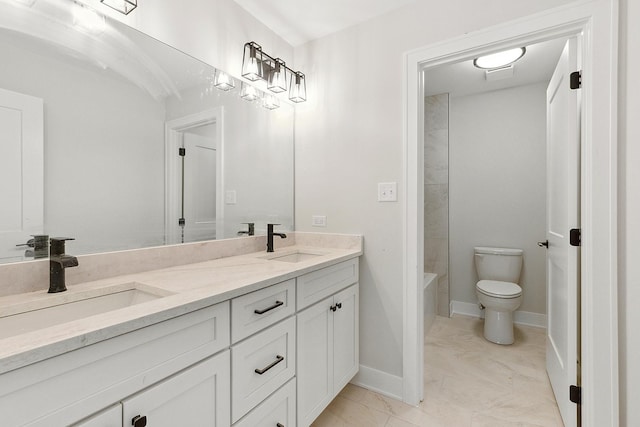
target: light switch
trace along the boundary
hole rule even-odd
[[[393,202],[397,201],[397,182],[387,182],[385,183],[378,183],[378,202]]]
[[[326,227],[326,216],[322,215],[313,215],[312,218],[312,224],[310,225],[317,227]]]
[[[237,204],[235,203],[237,202],[236,195],[236,191],[234,190],[227,190],[225,193],[225,203],[229,205]]]

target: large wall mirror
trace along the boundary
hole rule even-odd
[[[248,102],[240,97],[240,80],[232,91],[224,92],[213,86],[216,69],[127,26],[65,0],[0,0],[0,188],[0,262],[13,262],[30,259],[39,252],[21,245],[35,235],[76,238],[66,248],[73,255],[233,237],[248,227],[242,223],[255,222],[256,233],[264,232],[266,222],[280,223],[283,230],[293,229],[293,106],[282,101],[278,109],[266,109],[260,101]],[[89,11],[89,22],[77,14]]]

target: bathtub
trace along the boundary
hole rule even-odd
[[[424,311],[424,334],[427,334],[435,319],[437,307],[437,281],[438,275],[434,273],[424,273],[423,293]]]

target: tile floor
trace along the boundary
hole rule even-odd
[[[516,325],[515,330],[516,343],[510,346],[502,346],[490,343],[482,337],[483,320],[459,316],[448,318],[438,316],[425,340],[425,399],[417,408],[350,384],[346,387],[314,423],[313,427],[412,427],[416,426],[429,427],[563,427],[545,370],[545,332],[541,329]]]

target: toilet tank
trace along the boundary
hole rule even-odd
[[[505,248],[483,247],[474,247],[474,255],[475,265],[479,280],[494,280],[518,283],[521,273],[523,249]]]

